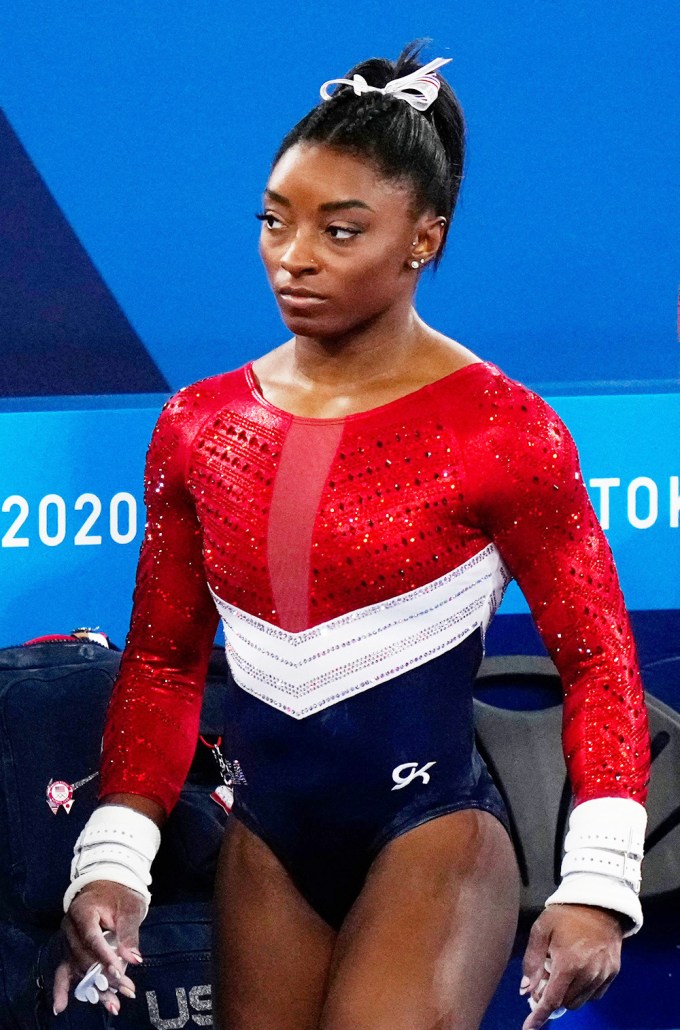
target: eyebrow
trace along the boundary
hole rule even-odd
[[[343,201],[329,202],[319,205],[319,209],[322,211],[335,211],[357,207],[372,211],[374,210],[366,203],[358,199],[349,199]]]
[[[347,200],[328,202],[319,205],[319,211],[332,212],[356,207],[365,209],[370,211],[374,211],[368,204],[359,199],[347,199]],[[290,207],[291,203],[287,198],[273,190],[266,188],[265,195],[286,207]]]

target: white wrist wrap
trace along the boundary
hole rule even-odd
[[[150,867],[160,845],[160,830],[152,820],[131,808],[117,805],[102,805],[92,814],[77,840],[71,867],[71,883],[64,896],[63,906],[66,913],[76,894],[86,885],[97,880],[107,880],[119,883],[139,893],[143,897],[147,912],[151,896],[148,889],[151,882]]]
[[[585,904],[611,909],[628,917],[634,922],[626,937],[638,931],[642,924],[642,912],[638,896],[640,888],[640,865],[643,854],[644,837],[647,817],[642,805],[630,799],[620,798],[600,798],[584,802],[572,811],[565,843],[565,853],[561,870],[563,879],[557,890],[547,899],[546,904]]]

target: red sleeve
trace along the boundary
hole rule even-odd
[[[484,404],[474,406],[483,416],[464,448],[478,515],[525,595],[546,648],[560,673],[564,690],[563,749],[576,802],[604,796],[626,797],[644,803],[649,771],[649,745],[646,714],[635,645],[611,551],[593,509],[584,484],[573,439],[555,412],[536,395],[500,375],[493,390],[486,391]]]
[[[105,725],[101,771],[100,797],[116,792],[138,793],[159,803],[168,813],[176,802],[195,750],[205,675],[219,618],[206,583],[202,557],[201,532],[185,481],[188,456],[195,431],[198,405],[194,387],[180,392],[165,407],[155,428],[148,453],[145,476],[146,528],[138,565],[131,625]]]

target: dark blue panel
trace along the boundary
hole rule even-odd
[[[0,110],[0,277],[3,283],[0,311],[0,396],[168,392],[167,383],[117,303],[33,165],[5,116]]]

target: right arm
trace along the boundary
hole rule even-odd
[[[156,426],[148,453],[145,475],[146,528],[138,565],[131,626],[105,724],[101,769],[100,804],[80,836],[72,869],[72,883],[65,898],[64,930],[72,953],[56,972],[54,992],[55,1012],[67,1006],[69,988],[93,962],[100,961],[125,992],[134,989],[131,980],[117,975],[118,961],[139,963],[138,930],[148,908],[149,869],[160,839],[158,829],[174,806],[189,769],[196,743],[204,683],[218,618],[204,575],[201,532],[186,481],[189,452],[195,431],[190,387],[168,402]],[[103,930],[114,929],[118,938],[118,954],[104,941]],[[117,1008],[117,997],[106,993],[103,1000]]]

